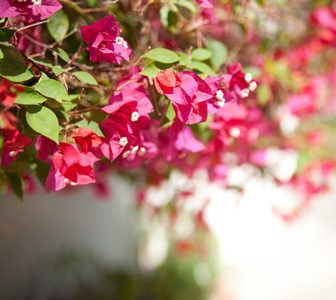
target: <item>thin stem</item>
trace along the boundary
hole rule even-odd
[[[84,89],[85,88],[82,88],[79,98],[79,99],[75,108],[74,113],[74,114],[72,114],[68,122],[68,126],[70,124],[72,120],[78,107],[80,102],[81,102],[82,96]],[[67,134],[68,130],[68,128],[66,131]]]
[[[14,28],[16,31],[17,32],[30,28],[36,26],[46,23],[47,23],[50,21],[48,20],[49,19],[45,20],[32,24],[22,27],[18,29]]]

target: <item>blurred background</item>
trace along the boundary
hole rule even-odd
[[[1,276],[0,291],[1,299],[210,299],[264,300],[273,299],[336,299],[336,201],[334,192],[319,198],[299,217],[290,222],[286,222],[273,212],[272,207],[281,199],[297,197],[289,191],[281,190],[264,179],[256,178],[246,183],[246,193],[242,196],[233,191],[225,191],[209,184],[206,189],[211,198],[204,211],[204,217],[211,230],[196,229],[202,232],[200,238],[193,232],[193,241],[199,239],[210,247],[206,253],[200,254],[196,247],[188,250],[188,244],[180,245],[177,252],[171,247],[172,239],[164,216],[151,218],[146,208],[137,208],[132,184],[115,176],[109,180],[113,188],[113,198],[106,200],[93,199],[88,189],[80,189],[74,193],[47,194],[41,192],[34,196],[27,196],[22,203],[12,195],[1,195],[0,224],[0,268]],[[190,223],[187,218],[179,227],[180,236],[190,236]],[[154,190],[150,196],[158,202],[162,197],[162,190]],[[208,183],[198,174],[197,183],[204,182],[200,190]],[[175,174],[170,181],[181,181],[181,174]],[[194,197],[194,204],[200,200]],[[165,188],[171,188],[168,183]]]

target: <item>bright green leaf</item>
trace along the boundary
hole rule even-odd
[[[14,194],[22,201],[23,193],[23,185],[24,187],[23,181],[21,177],[15,173],[7,173],[7,177],[8,177],[11,189]]]
[[[208,49],[211,51],[212,55],[210,59],[213,66],[215,70],[218,70],[222,64],[226,61],[228,54],[226,46],[222,43],[218,41],[209,39],[208,42]]]
[[[54,66],[53,65],[52,70],[56,76],[57,76],[65,72],[65,71],[67,71],[59,66]]]
[[[60,48],[57,48],[56,53],[57,51],[57,53],[61,59],[68,63],[70,60],[69,56],[68,56],[67,52]]]
[[[58,119],[54,112],[48,108],[43,106],[31,105],[33,106],[28,106],[27,110],[26,115],[27,122],[32,129],[56,142],[58,145],[59,139],[59,134]]]
[[[97,0],[86,0],[87,5],[91,8],[95,7],[96,6]]]
[[[171,103],[171,101],[170,100],[167,104],[166,110],[161,118],[160,122],[158,126],[158,128],[159,128],[165,125],[171,124],[175,118],[175,112]]]
[[[212,76],[217,76],[217,74],[206,64],[202,62],[197,61],[193,61],[191,67],[191,68],[199,71],[207,75]]]
[[[197,9],[197,8],[194,2],[187,0],[175,0],[172,2],[179,6],[182,6],[186,8],[192,12],[193,13],[195,13]]]
[[[151,50],[142,56],[142,57],[149,58],[162,63],[168,64],[177,62],[179,58],[178,54],[170,50],[162,48],[156,48]]]
[[[56,41],[58,41],[62,40],[68,31],[69,27],[69,20],[67,16],[64,12],[63,10],[59,10],[50,17],[49,18],[49,22],[47,23],[47,27],[50,34]]]
[[[73,75],[79,80],[84,83],[92,85],[98,85],[98,84],[95,78],[90,74],[86,72],[82,71],[78,71],[73,73]]]
[[[46,101],[46,99],[33,89],[29,87],[26,87],[24,91],[18,94],[15,101],[16,104],[27,105],[33,105],[40,104]]]
[[[181,53],[180,56],[179,60],[179,64],[183,66],[191,66],[192,62],[188,55],[185,53]]]
[[[36,90],[43,95],[50,98],[58,100],[66,100],[70,99],[65,88],[61,83],[55,80],[51,79],[48,79],[41,81],[36,84],[32,87]]]
[[[175,12],[169,9],[169,7],[165,6],[163,6],[160,10],[160,19],[163,26],[167,28],[172,27],[176,25],[178,21],[178,14]]]
[[[264,84],[260,84],[257,89],[258,102],[262,105],[265,105],[268,101],[271,96],[272,93],[270,88],[268,84],[262,83]]]
[[[192,54],[192,59],[194,60],[203,61],[208,59],[211,58],[212,54],[212,52],[207,49],[203,49],[199,48],[201,49],[194,49],[191,54]]]
[[[0,41],[5,42],[10,40],[13,36],[16,31],[11,29],[4,28],[0,28]]]
[[[38,64],[45,66],[49,68],[53,68],[53,66],[48,60],[36,57],[37,58],[30,58],[30,60]]]
[[[141,73],[140,71],[140,74],[146,76],[154,78],[156,77],[157,73],[162,71],[173,66],[173,64],[165,64],[158,62],[154,61],[147,65]]]

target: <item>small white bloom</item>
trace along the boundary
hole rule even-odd
[[[76,183],[71,181],[70,184],[72,186],[76,186],[78,184]]]
[[[222,108],[223,106],[224,108],[225,100],[223,97],[222,99],[221,99],[217,101],[217,105]]]
[[[72,182],[67,178],[65,178],[64,181],[66,184],[70,184]]]
[[[230,135],[235,138],[238,138],[239,137],[241,132],[239,128],[238,127],[234,127],[230,129]]]
[[[137,152],[139,148],[139,147],[137,144],[136,146],[132,148],[131,153],[133,154]]]
[[[124,48],[127,49],[128,49],[128,45],[126,41],[124,39],[123,44]]]
[[[220,100],[224,98],[224,94],[223,94],[222,90],[218,90],[216,93],[216,97],[219,101]]]
[[[128,141],[127,137],[122,137],[121,139],[120,137],[119,144],[124,147],[127,145]]]
[[[32,0],[34,6],[40,6],[42,4],[42,0]]]
[[[124,158],[126,158],[130,155],[131,151],[129,150],[128,150],[124,152],[122,156]]]
[[[251,74],[252,73],[246,73],[244,79],[245,77],[245,81],[248,83],[250,83],[251,82],[253,78]]]
[[[249,84],[249,89],[250,91],[254,91],[257,87],[257,83],[254,81]]]
[[[116,37],[115,41],[117,45],[123,45],[124,39],[123,38],[119,36],[120,37]]]
[[[244,89],[242,90],[241,91],[241,97],[244,98],[248,97],[249,95],[249,91],[250,93],[249,89]]]
[[[146,149],[145,147],[140,147],[139,152],[138,150],[138,155],[141,156],[145,155],[147,150]]]
[[[134,111],[131,115],[131,121],[134,122],[138,120],[139,118],[140,117],[138,112]]]
[[[9,156],[12,157],[16,156],[18,153],[18,152],[14,150],[9,152]]]

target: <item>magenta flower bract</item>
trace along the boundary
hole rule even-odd
[[[77,145],[65,143],[60,143],[60,149],[54,153],[53,158],[52,166],[46,181],[46,190],[56,191],[62,189],[68,185],[84,185],[95,182],[95,175],[92,167],[94,163],[99,160],[97,157],[90,152],[84,153],[79,152],[76,146]]]
[[[20,0],[22,1],[16,0],[2,0],[0,7],[0,18],[13,17],[20,15],[23,15],[27,20],[30,23],[34,21],[37,21],[46,19],[62,8],[62,5],[56,0]]]
[[[110,15],[90,25],[81,27],[81,33],[83,41],[89,43],[88,48],[90,55],[90,60],[94,62],[101,61],[120,64],[123,59],[129,62],[129,56],[132,51],[129,46],[129,45],[120,35],[120,28],[119,24],[115,19],[113,15]]]

